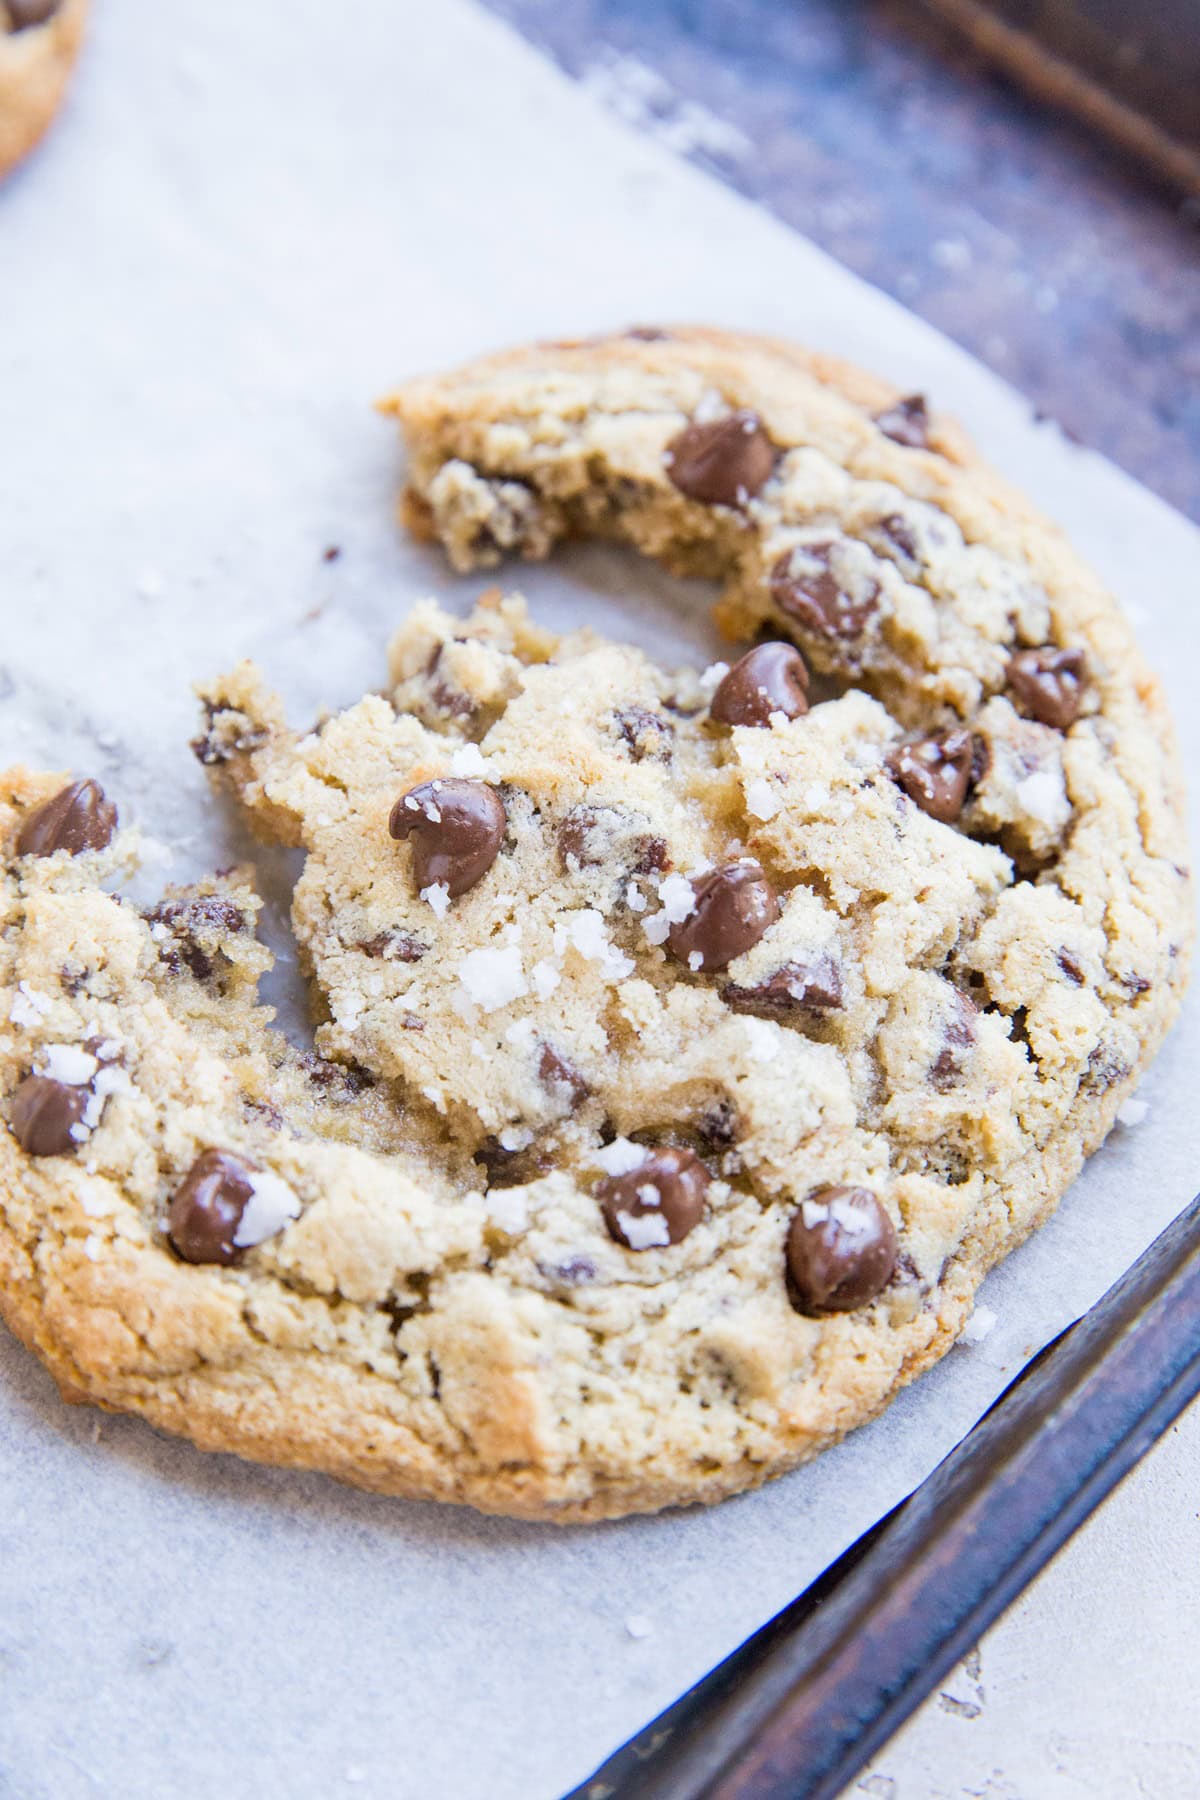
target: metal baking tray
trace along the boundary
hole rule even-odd
[[[1183,192],[1200,197],[1200,5],[1197,0],[921,0],[921,4],[963,34],[982,55],[1052,107],[1071,113]]]
[[[926,1481],[831,1566],[812,1586],[618,1751],[565,1800],[834,1800],[1200,1391],[1200,1195],[1091,1310],[1042,1351]]]

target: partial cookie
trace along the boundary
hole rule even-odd
[[[88,0],[0,0],[0,178],[33,148],[47,130],[61,102],[84,36]]]
[[[264,837],[305,850],[292,921],[315,994],[316,1052],[289,1048],[254,998],[267,955],[252,931],[257,902],[245,870],[198,884],[143,912],[113,892],[137,846],[95,784],[15,774],[0,800],[4,919],[0,968],[0,1306],[70,1394],[135,1411],[206,1446],[331,1472],[366,1486],[535,1517],[582,1519],[723,1496],[785,1470],[871,1416],[954,1340],[984,1272],[1043,1220],[1107,1130],[1175,1014],[1187,974],[1193,923],[1177,772],[1162,700],[1113,604],[1055,535],[981,469],[952,430],[862,378],[780,347],[693,333],[522,353],[405,392],[414,515],[468,561],[596,529],[726,580],[725,621],[763,640],[704,672],[668,669],[586,631],[555,639],[495,589],[465,622],[420,604],[392,643],[389,686],[301,734],[249,664],[208,685],[196,753]]]

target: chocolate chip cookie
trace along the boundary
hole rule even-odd
[[[304,850],[292,922],[318,1008],[313,1047],[288,1045],[255,996],[265,966],[251,872],[237,869],[138,909],[119,890],[138,843],[94,781],[13,773],[0,793],[5,929],[0,942],[0,1306],[70,1395],[136,1411],[207,1446],[330,1472],[369,1487],[565,1521],[720,1497],[787,1469],[871,1416],[954,1341],[982,1275],[1045,1217],[1111,1123],[1177,1010],[1188,966],[1192,918],[1177,774],[1162,700],[1113,604],[1057,537],[991,476],[927,406],[788,348],[699,332],[530,350],[405,390],[396,398],[412,451],[407,515],[465,566],[595,531],[724,581],[721,615],[738,645],[708,670],[669,669],[586,630],[556,639],[495,588],[465,621],[422,602],[391,643],[387,688],[301,732],[250,664],[206,685],[195,753],[264,839]]]
[[[61,102],[83,39],[88,0],[0,0],[0,178],[33,148],[47,130]]]

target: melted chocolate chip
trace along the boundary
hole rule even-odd
[[[921,393],[902,398],[896,405],[875,415],[875,423],[886,436],[905,447],[924,449],[929,447],[928,432],[930,421],[925,397]]]
[[[27,817],[17,838],[16,851],[18,855],[49,856],[63,849],[73,856],[85,851],[102,849],[108,845],[117,827],[118,817],[116,805],[108,800],[99,784],[90,778],[69,784]]]
[[[1059,968],[1069,981],[1076,985],[1083,985],[1085,979],[1083,970],[1074,956],[1065,948],[1058,951],[1056,960]]]
[[[863,1187],[835,1186],[819,1190],[801,1205],[789,1228],[786,1247],[787,1268],[797,1309],[809,1315],[854,1310],[869,1303],[888,1285],[896,1265],[897,1243],[894,1225],[874,1194]]]
[[[976,1041],[978,1008],[970,996],[960,990],[954,990],[951,1011],[943,1027],[943,1045],[931,1067],[930,1074],[931,1084],[939,1091],[946,1091],[961,1079],[964,1069],[964,1059],[962,1052],[972,1047]]]
[[[670,441],[663,458],[670,481],[685,495],[702,503],[741,507],[758,494],[774,470],[777,452],[756,413],[743,409],[721,418],[688,425]]]
[[[207,981],[215,971],[214,954],[220,954],[220,946],[213,941],[221,934],[235,934],[246,930],[246,914],[230,899],[217,895],[206,895],[182,900],[162,902],[146,910],[143,916],[149,925],[166,928],[155,936],[160,962],[173,973],[178,973],[185,965],[197,981]]]
[[[901,515],[893,513],[881,518],[876,527],[888,546],[898,552],[901,559],[908,564],[919,566],[921,561],[917,542],[908,523]]]
[[[1064,731],[1078,718],[1083,687],[1086,678],[1084,653],[1080,650],[1046,646],[1019,652],[1009,661],[1007,672],[1008,686],[1022,711],[1043,724]]]
[[[91,1097],[89,1087],[70,1085],[38,1074],[30,1074],[20,1083],[13,1096],[11,1111],[11,1129],[22,1149],[32,1156],[53,1156],[75,1153],[79,1142],[71,1135],[73,1127],[80,1125]]]
[[[413,963],[427,955],[429,946],[406,933],[394,929],[382,931],[357,946],[368,956],[401,963]]]
[[[829,640],[858,637],[877,607],[879,584],[869,575],[861,577],[853,594],[846,590],[832,568],[831,555],[836,547],[835,539],[800,545],[780,557],[772,568],[769,580],[771,597],[783,615],[817,637]]]
[[[319,1090],[328,1093],[336,1084],[342,1091],[338,1098],[355,1097],[377,1085],[374,1073],[357,1063],[343,1063],[323,1057],[314,1050],[303,1054],[300,1061],[308,1080]]]
[[[505,809],[495,790],[480,780],[438,779],[421,784],[399,798],[390,812],[389,831],[394,840],[412,838],[414,885],[418,891],[443,883],[452,899],[473,887],[491,867],[503,842],[506,825]]]
[[[191,741],[190,749],[203,766],[215,766],[228,762],[238,755],[250,753],[262,747],[268,740],[269,733],[265,727],[256,726],[247,715],[235,709],[205,702],[205,728],[199,736]]]
[[[714,692],[710,707],[710,717],[717,722],[733,726],[769,726],[773,714],[782,713],[788,720],[801,716],[808,711],[807,693],[808,672],[802,656],[794,646],[779,640],[758,645],[741,658],[726,674]]]
[[[672,333],[657,326],[631,326],[622,334],[628,339],[647,342],[670,341]]]
[[[843,1004],[843,990],[840,969],[834,958],[825,952],[816,952],[809,957],[790,961],[757,986],[749,987],[727,984],[720,990],[721,998],[733,1011],[778,1020],[800,1014],[817,1014],[841,1008]]]
[[[552,1156],[548,1150],[535,1144],[519,1150],[507,1150],[496,1136],[488,1136],[472,1158],[486,1173],[488,1187],[499,1188],[528,1184],[549,1172],[552,1166]]]
[[[170,1243],[182,1260],[195,1264],[233,1264],[239,1260],[243,1252],[233,1241],[253,1192],[251,1168],[231,1153],[209,1148],[196,1159],[170,1201],[167,1218],[167,1232]]]
[[[635,875],[663,871],[669,866],[666,842],[660,837],[630,830],[631,816],[612,807],[584,806],[575,807],[558,826],[557,845],[560,864],[566,874],[615,861],[624,872]]]
[[[697,1134],[704,1144],[716,1150],[726,1150],[739,1141],[742,1131],[740,1117],[733,1103],[727,1098],[722,1097],[711,1102],[698,1117],[696,1124]]]
[[[643,835],[634,840],[632,847],[635,852],[635,859],[630,866],[630,873],[635,874],[649,874],[668,870],[670,863],[665,840],[657,836]]]
[[[597,834],[606,813],[615,820],[618,816],[609,809],[581,806],[572,810],[558,826],[557,841],[560,862],[565,872],[572,872],[572,864],[579,868],[599,866],[604,860],[602,843]]]
[[[63,0],[5,0],[11,23],[11,29],[14,33],[47,23],[60,9]]]
[[[666,944],[675,957],[695,971],[719,970],[755,945],[779,916],[778,902],[759,863],[749,857],[717,869],[693,882],[694,906],[687,918],[670,926]]]
[[[644,1160],[635,1168],[619,1176],[606,1177],[596,1190],[610,1235],[629,1249],[640,1250],[678,1244],[702,1219],[711,1178],[703,1162],[688,1148],[662,1147],[648,1150]]]
[[[538,1068],[539,1079],[552,1095],[562,1103],[568,1111],[575,1111],[588,1096],[591,1090],[587,1081],[577,1068],[561,1055],[550,1045],[546,1043],[542,1045]]]
[[[671,761],[673,728],[668,720],[642,707],[634,706],[614,713],[613,718],[620,738],[628,750],[632,761],[639,762],[649,756],[662,761]]]
[[[899,785],[924,812],[939,822],[951,823],[959,817],[966,799],[974,757],[973,734],[962,728],[955,728],[917,742],[903,745],[889,753],[885,765]]]

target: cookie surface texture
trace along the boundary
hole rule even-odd
[[[47,130],[60,105],[83,40],[89,0],[0,0],[0,179],[35,146]]]
[[[954,427],[867,377],[776,344],[688,331],[518,352],[404,389],[393,401],[410,441],[409,519],[469,567],[594,533],[723,582],[720,619],[738,645],[708,671],[671,670],[587,630],[556,639],[497,588],[464,620],[421,602],[392,641],[387,687],[301,734],[252,665],[207,683],[196,753],[263,839],[304,849],[292,924],[318,999],[314,1048],[290,1047],[255,996],[267,965],[251,872],[237,869],[138,909],[119,890],[138,843],[94,781],[11,771],[0,790],[5,922],[0,965],[0,1304],[69,1395],[136,1412],[207,1447],[324,1471],[378,1490],[565,1522],[721,1497],[787,1470],[870,1417],[955,1340],[983,1274],[1045,1218],[1107,1130],[1176,1013],[1187,973],[1192,913],[1179,783],[1163,702],[1114,604],[1055,532],[980,466]]]

